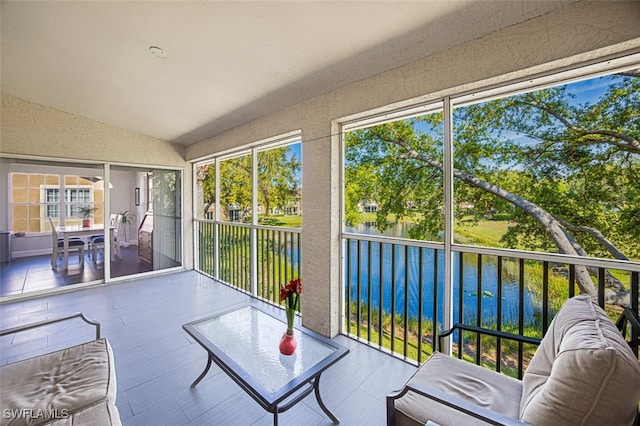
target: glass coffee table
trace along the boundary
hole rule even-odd
[[[326,407],[321,398],[319,387],[320,375],[328,368],[348,353],[348,349],[304,327],[295,327],[294,333],[297,343],[296,352],[290,356],[281,355],[278,347],[281,336],[286,330],[286,323],[264,309],[256,305],[250,305],[183,325],[183,329],[197,341],[208,353],[208,361],[204,370],[191,386],[195,386],[205,377],[213,361],[260,405],[274,415],[273,422],[276,426],[278,422],[278,413],[286,411],[314,391],[319,406],[335,424],[339,423],[338,418]]]

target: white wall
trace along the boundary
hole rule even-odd
[[[26,156],[30,158],[72,160],[79,163],[92,162],[148,167],[153,166],[177,168],[183,170],[183,181],[188,185],[191,181],[191,167],[184,159],[184,150],[182,146],[175,145],[163,140],[153,138],[44,106],[33,103],[2,93],[2,107],[0,111],[0,155],[5,156]],[[112,182],[115,188],[111,211],[115,212],[135,206],[132,200],[133,188],[126,178],[115,173]],[[188,269],[193,267],[193,259],[191,221],[183,220],[184,244],[183,265]],[[0,180],[0,231],[8,229],[7,207],[8,195],[7,190],[8,186],[6,180]],[[184,217],[191,217],[192,206],[191,193],[188,187],[183,192]],[[6,175],[5,169],[6,161],[1,161],[2,175]],[[121,185],[125,189],[120,192],[117,185]]]
[[[26,101],[6,94],[2,94],[1,127],[2,125],[0,152],[7,154],[35,155],[52,158],[71,158],[81,160],[129,163],[184,167],[184,150],[181,146],[175,145],[163,140],[150,137],[44,106]]]

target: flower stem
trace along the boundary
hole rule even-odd
[[[294,309],[286,308],[287,326],[287,334],[292,334],[294,326],[295,315],[295,311]]]

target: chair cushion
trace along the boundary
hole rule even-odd
[[[69,240],[68,245],[69,247],[84,246],[84,244],[85,244],[83,240],[79,239],[80,240]],[[58,243],[58,247],[62,248],[63,246],[64,248],[64,241],[59,240]]]
[[[523,389],[520,410],[520,420],[536,425],[583,424],[632,424],[640,397],[640,363],[605,312],[586,295],[581,295],[568,300],[557,314],[530,363],[523,378]]]
[[[518,419],[520,400],[522,389],[522,385],[519,380],[506,376],[465,361],[436,352],[426,361],[407,383],[410,387],[415,381],[479,406],[487,408],[514,419]],[[485,423],[464,413],[445,406],[439,403],[410,391],[394,402],[396,421],[397,425],[419,424],[424,425],[428,420],[440,424],[450,424],[473,425]]]
[[[68,418],[76,415],[88,420],[80,423],[77,418],[72,424],[100,424],[91,421],[90,417],[94,415],[98,417],[118,418],[118,412],[114,404],[116,397],[116,383],[112,349],[104,338],[0,367],[0,406],[4,409],[30,409],[34,412],[57,412]],[[18,418],[6,419],[2,416],[1,424],[20,424],[35,425],[45,423],[51,419],[35,418]],[[85,411],[96,405],[102,406],[88,418]]]

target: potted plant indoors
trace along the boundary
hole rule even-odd
[[[117,213],[120,215],[120,223],[122,224],[124,233],[124,239],[122,243],[123,247],[127,247],[129,244],[127,237],[127,226],[132,223],[135,219],[135,216],[130,213],[126,210],[125,211],[121,211]]]
[[[79,211],[82,216],[82,226],[85,227],[90,227],[91,225],[91,219],[96,211],[97,211],[97,207],[85,206],[79,207]]]

